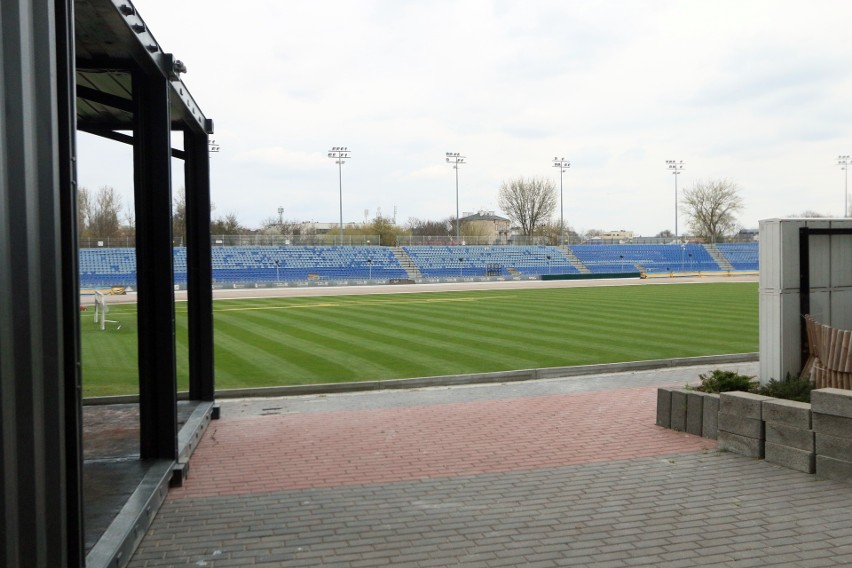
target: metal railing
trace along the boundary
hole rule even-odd
[[[335,235],[211,235],[211,246],[378,246],[383,244],[379,235],[346,235],[342,237]],[[398,236],[394,244],[398,246],[531,246],[539,245],[557,246],[558,242],[551,237],[543,236],[512,236],[508,238],[502,237],[462,236],[460,242],[453,236],[408,236]],[[586,239],[570,238],[566,236],[565,245],[586,244],[609,245],[676,244],[673,238],[645,237],[635,237],[631,239],[608,239],[600,238]],[[123,236],[102,238],[94,237],[80,237],[79,248],[83,249],[106,248],[134,248],[136,244],[134,237]],[[756,241],[749,237],[740,238],[736,236],[717,241],[717,243],[748,243]],[[183,247],[186,243],[182,237],[175,237],[172,246]],[[682,237],[682,242],[689,240]]]

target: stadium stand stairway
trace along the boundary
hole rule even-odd
[[[409,276],[409,277],[413,279],[422,277],[422,274],[419,269],[411,258],[403,248],[398,246],[391,247],[392,252],[401,266],[405,269]]]
[[[723,271],[731,271],[735,270],[733,266],[718,248],[715,243],[712,243],[703,245],[706,250]]]
[[[591,272],[587,266],[575,255],[567,245],[562,245],[558,247],[568,259],[572,266],[574,266],[580,273],[585,274],[590,274]]]

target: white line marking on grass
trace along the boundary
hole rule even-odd
[[[269,306],[247,307],[223,308],[214,308],[214,313],[221,312],[242,311],[275,310],[305,308],[317,308],[338,307],[361,306],[396,304],[416,304],[458,302],[471,302],[492,299],[514,298],[516,295],[504,296],[491,296],[471,298],[434,298],[414,299],[408,298],[396,300],[375,300],[340,302],[333,303],[327,302],[321,303],[299,304],[284,306]]]

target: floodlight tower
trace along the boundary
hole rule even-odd
[[[684,168],[686,164],[681,160],[666,160],[667,168],[671,171],[674,176],[675,198],[675,235],[676,241],[679,241],[677,216],[678,204],[678,195],[677,182],[678,176]]]
[[[850,159],[850,155],[839,155],[837,159],[837,163],[845,173],[844,198],[844,212],[843,217],[847,217],[849,209],[848,208],[848,169],[850,164],[852,164],[852,160]]]
[[[560,246],[564,244],[564,219],[563,196],[563,175],[566,170],[570,168],[571,163],[563,157],[561,158],[553,157],[553,167],[560,168]]]
[[[351,154],[347,147],[333,147],[328,152],[328,157],[335,159],[339,169],[339,201],[340,205],[339,212],[339,223],[340,241],[343,245],[343,224],[342,201],[342,166],[345,162],[345,159],[350,158]]]
[[[447,163],[450,163],[455,170],[456,192],[456,245],[460,244],[460,233],[459,210],[459,194],[458,175],[459,165],[464,164],[466,157],[457,152],[446,152],[445,154]]]

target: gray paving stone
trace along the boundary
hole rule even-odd
[[[210,567],[278,565],[285,566],[526,566],[526,556],[545,566],[627,566],[627,560],[639,566],[743,566],[790,562],[800,566],[843,565],[852,550],[852,492],[846,484],[825,480],[727,452],[705,452],[440,479],[197,499],[168,499],[129,567],[188,565],[208,558],[216,538],[226,557],[208,563]],[[377,408],[415,405],[397,392],[389,405],[360,396],[347,396],[353,405],[316,398],[310,403],[292,402],[292,408],[319,406],[335,411],[371,406]],[[461,400],[504,400],[506,392],[495,386],[489,389],[467,389]],[[568,392],[608,388],[601,377],[553,387]],[[448,392],[430,393],[430,405],[456,402]],[[548,392],[544,384],[527,391],[515,384],[511,392],[538,395]],[[629,375],[617,379],[620,386],[630,385]],[[279,554],[280,564],[267,562]],[[647,549],[635,550],[642,540]],[[685,384],[682,378],[669,384]]]

